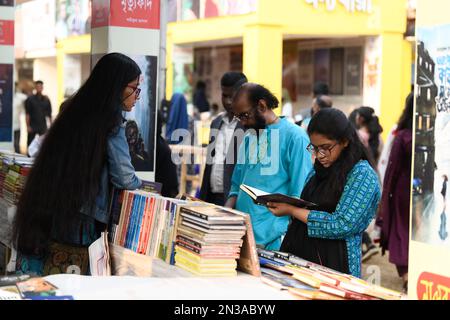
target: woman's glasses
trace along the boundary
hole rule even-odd
[[[320,147],[313,145],[311,142],[307,147],[306,149],[311,153],[314,154],[320,154],[321,156],[328,157],[331,155],[331,152],[334,147],[340,143],[337,143],[332,146],[323,146],[325,147],[318,146]]]
[[[136,97],[137,99],[140,95],[141,89],[138,87],[136,87],[128,85],[126,86],[133,89],[133,92],[130,94],[136,93]]]

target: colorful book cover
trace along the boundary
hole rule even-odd
[[[128,196],[127,197],[127,203],[125,208],[124,209],[124,214],[121,214],[124,216],[123,225],[121,231],[120,243],[119,244],[120,246],[125,247],[126,237],[128,230],[130,222],[131,211],[134,198],[134,193],[127,191]]]
[[[142,186],[139,188],[147,192],[161,194],[162,186],[162,184],[157,182],[153,182],[142,180]]]
[[[33,278],[17,283],[16,285],[22,298],[25,299],[31,299],[35,297],[55,296],[58,288],[46,280],[42,278]]]
[[[142,228],[142,223],[144,211],[146,197],[142,196],[144,195],[139,194],[138,197],[138,204],[136,220],[135,227],[135,232],[134,230],[132,249],[133,251],[137,252],[138,245],[140,233]]]

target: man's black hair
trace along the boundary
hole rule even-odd
[[[248,84],[241,87],[236,95],[237,96],[243,91],[247,92],[249,102],[250,102],[253,108],[257,108],[259,100],[264,100],[266,103],[268,108],[273,109],[277,108],[279,104],[279,101],[268,89],[261,85],[253,83]]]
[[[36,82],[35,80],[35,85],[43,85],[44,84],[42,80],[37,80]]]
[[[322,82],[316,82],[314,85],[313,89],[313,93],[314,97],[317,97],[319,95],[328,95],[329,93],[329,88],[327,84]]]
[[[222,76],[221,81],[221,86],[224,87],[232,87],[236,89],[240,87],[244,83],[248,82],[247,78],[242,72],[238,72],[230,71],[231,72],[227,72]]]

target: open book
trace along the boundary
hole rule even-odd
[[[297,207],[304,208],[312,208],[318,205],[304,200],[299,198],[293,197],[278,193],[270,194],[261,190],[243,184],[239,187],[253,199],[255,203],[266,206],[268,202],[286,203]]]

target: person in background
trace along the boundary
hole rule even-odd
[[[189,119],[187,111],[187,103],[186,99],[183,94],[179,93],[174,93],[172,96],[170,109],[169,113],[169,117],[166,126],[166,140],[171,144],[177,144],[181,142],[181,138],[172,138],[173,131],[180,129],[189,130]]]
[[[223,206],[227,200],[231,184],[231,179],[237,160],[237,153],[239,145],[235,134],[239,129],[242,133],[244,129],[240,122],[235,118],[232,108],[232,99],[237,89],[242,85],[247,82],[246,76],[240,72],[226,72],[221,79],[222,103],[225,111],[212,121],[210,128],[212,128],[207,151],[207,162],[204,173],[199,198],[207,202]]]
[[[35,82],[35,86],[36,94],[31,96],[25,101],[26,119],[27,128],[28,134],[27,145],[30,145],[36,135],[36,134],[41,135],[45,134],[48,128],[47,123],[51,124],[52,120],[52,110],[51,103],[48,97],[42,94],[43,90],[43,81],[39,80]]]
[[[198,111],[199,113],[208,112],[210,108],[210,105],[207,98],[206,93],[206,83],[202,81],[198,81],[196,85],[196,89],[193,96],[193,103],[195,107]]]
[[[162,196],[167,197],[174,198],[178,195],[179,189],[179,185],[176,165],[173,162],[171,157],[172,153],[170,148],[166,140],[162,136],[162,124],[163,120],[162,113],[158,110],[156,141],[156,162],[155,181],[163,184],[161,192]]]
[[[311,116],[313,116],[321,110],[323,109],[330,108],[334,105],[333,104],[331,97],[324,95],[318,95],[317,97],[313,99],[313,103],[311,111]]]
[[[18,82],[15,82],[15,89],[13,109],[13,120],[14,142],[14,149],[16,153],[20,153],[20,117],[25,111],[25,101],[27,100],[27,96],[19,86]]]
[[[358,135],[361,141],[373,158],[376,166],[378,166],[379,161],[383,144],[381,137],[383,130],[373,108],[364,106],[353,110],[348,117],[350,121],[358,131]],[[362,261],[367,261],[374,255],[379,254],[379,249],[375,244],[368,231],[365,231],[363,235],[362,250]]]
[[[403,279],[405,291],[407,289],[408,271],[409,229],[410,211],[410,195],[412,151],[412,131],[414,111],[414,96],[412,92],[407,98],[404,110],[398,122],[386,172],[384,177],[383,190],[380,211],[377,220],[377,224],[381,229],[380,245],[382,249],[382,254],[389,250],[389,262],[395,264],[399,275]]]
[[[112,184],[115,188],[132,190],[139,188],[143,182],[136,176],[131,162],[122,112],[131,112],[138,98],[140,70],[138,65],[130,58],[120,53],[113,53],[103,56],[95,66],[87,80],[75,94],[65,104],[64,111],[59,114],[46,136],[32,168],[17,206],[17,211],[13,224],[12,244],[18,253],[17,262],[17,273],[44,275],[54,271],[55,267],[62,268],[61,261],[52,257],[62,258],[70,247],[70,252],[77,251],[76,257],[83,261],[89,261],[88,246],[98,239],[110,220],[109,211],[109,191]],[[86,275],[89,271],[89,266],[81,262],[79,266],[79,272]]]
[[[281,251],[291,253],[299,257],[357,277],[361,277],[361,240],[362,234],[376,213],[380,197],[380,188],[377,175],[374,169],[370,156],[359,140],[356,131],[342,112],[336,109],[327,108],[318,112],[312,119],[308,127],[308,132],[311,142],[308,146],[308,150],[316,157],[313,171],[309,175],[307,182],[301,195],[302,199],[315,203],[317,207],[311,210],[296,207],[282,203],[268,203],[270,210],[276,217],[289,217],[291,221],[286,235],[281,246]]]
[[[314,84],[313,91],[313,95],[312,93],[313,99],[314,99],[318,96],[322,95],[323,96],[328,96],[329,94],[329,89],[328,85],[322,82],[317,82]],[[303,120],[300,124],[303,129],[307,130],[308,125],[311,120],[312,114],[312,112],[313,114],[312,107],[305,110],[302,115],[303,116]]]
[[[243,184],[270,193],[279,193],[295,197],[299,197],[312,166],[311,156],[306,148],[310,142],[305,131],[282,117],[278,117],[273,110],[278,107],[279,102],[275,96],[263,86],[252,83],[247,83],[240,87],[233,100],[233,112],[247,131],[238,151],[238,160],[233,173],[231,187],[226,206],[250,214],[257,245],[270,250],[276,250],[280,248],[282,238],[286,232],[289,221],[289,217],[274,217],[266,207],[255,204],[252,198],[239,188]]]
[[[215,119],[219,114],[220,113],[219,110],[219,105],[215,103],[214,102],[211,106],[210,117],[211,119]]]
[[[381,138],[381,134],[383,131],[383,129],[379,123],[379,118],[375,115],[375,111],[372,107],[363,106],[362,107],[355,109],[349,116],[350,121],[352,122],[358,131],[358,133],[363,144],[371,153],[376,165],[377,165],[381,152],[383,148],[383,142]]]
[[[292,103],[288,90],[284,88],[282,92],[282,116],[286,117],[287,119],[288,120],[293,121],[293,107]]]

